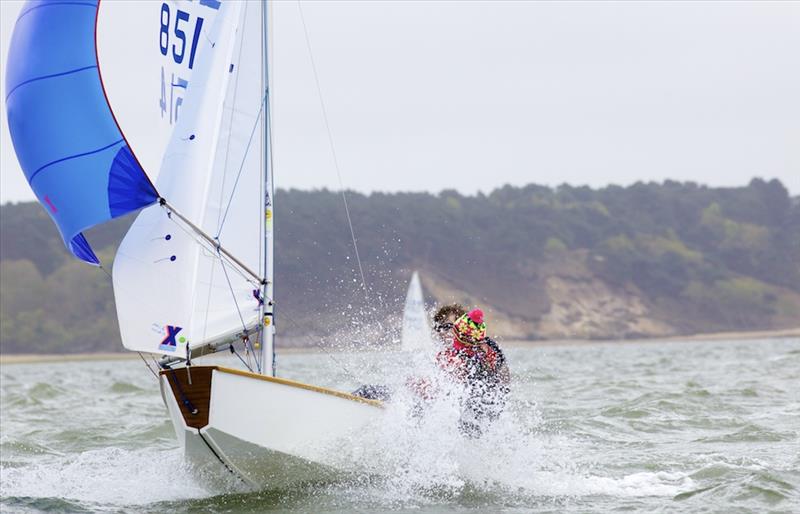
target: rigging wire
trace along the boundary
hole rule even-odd
[[[238,302],[236,298],[235,292],[226,269],[226,267],[220,256],[220,262],[223,273],[226,279],[227,284],[231,293],[232,299],[236,308],[237,314],[239,318],[242,325],[243,331],[247,331],[247,327],[242,315]]]
[[[318,334],[314,334],[313,342],[319,348],[328,355],[350,379],[357,383],[362,383],[362,381],[324,345],[317,340],[323,338]],[[249,349],[253,356],[256,362],[257,369],[261,369],[261,364],[249,338],[244,341],[246,350],[248,345],[250,345]],[[193,233],[183,227],[177,221],[170,217],[175,224],[188,235],[204,246],[208,243],[195,237]],[[226,268],[224,259],[220,253],[218,256],[219,260],[232,294],[233,290]],[[302,331],[302,325],[284,312],[281,319],[285,319],[297,329]],[[235,297],[233,296],[234,301],[244,332],[247,328]],[[252,367],[247,364],[233,347],[233,342],[229,345],[231,350],[252,372]],[[150,372],[157,378],[159,377],[143,357],[141,352],[137,352]],[[112,276],[102,264],[97,267],[111,279]],[[236,271],[246,278],[244,274],[238,271],[233,265],[229,263]],[[272,301],[272,299],[265,299],[263,301]]]
[[[239,45],[239,50],[236,60],[236,72],[233,87],[233,96],[230,107],[230,115],[228,119],[228,135],[225,148],[225,156],[223,164],[223,172],[219,195],[219,205],[223,205],[224,197],[225,187],[229,173],[229,169],[228,165],[229,161],[231,143],[233,132],[233,123],[236,112],[236,102],[239,90],[239,79],[241,75],[239,70],[244,43],[242,36]],[[203,334],[202,338],[204,341],[207,335],[208,323],[208,317],[212,295],[212,286],[214,279],[215,271],[215,267],[211,267],[205,313],[205,319],[203,325]],[[241,19],[246,19],[248,4],[245,4]],[[219,226],[222,215],[221,210],[217,215],[217,226]]]
[[[228,165],[230,154],[230,149],[233,132],[233,122],[236,111],[236,101],[238,96],[239,88],[240,69],[242,52],[244,47],[244,31],[242,27],[242,37],[239,44],[239,51],[236,60],[236,73],[233,88],[233,96],[230,107],[231,113],[228,121],[229,127],[225,150],[225,156],[223,164],[223,170],[222,183],[220,188],[219,203],[222,204],[224,198],[225,186],[229,169]],[[244,4],[244,10],[241,18],[246,20],[248,4]],[[220,211],[217,218],[218,228],[218,233],[222,231],[219,226],[222,215]]]
[[[369,293],[358,248],[345,191],[331,130],[329,122],[316,66],[312,50],[301,2],[302,1],[298,0],[297,3],[303,28],[306,43],[308,50],[315,82],[321,107],[324,122],[336,172],[343,201],[348,224],[361,279],[362,287],[364,291],[365,298],[369,303]]]
[[[150,365],[144,357],[141,352],[136,352],[147,367],[156,379],[158,379],[158,376],[156,372],[152,369]]]
[[[262,99],[261,104],[250,134],[247,145],[245,149],[233,187],[231,194],[229,198],[221,221],[219,225],[216,237],[219,237],[220,234],[227,218],[228,212],[241,176],[252,141],[262,115],[267,96],[266,90]]]
[[[235,349],[233,345],[233,343],[231,343],[229,347],[231,353],[232,353],[237,356],[244,366],[251,372],[253,372],[253,370],[249,363],[244,360],[241,356]],[[249,361],[249,356],[248,359]]]
[[[208,241],[203,238],[198,237],[194,232],[185,227],[177,220],[169,215],[170,220],[191,239],[194,240],[207,255],[212,258],[218,259],[234,301],[237,314],[243,327],[243,332],[247,333],[247,327],[244,321],[241,310],[238,305],[229,275],[226,267],[226,263],[243,279],[255,287],[260,286],[250,278],[233,263],[228,261],[221,253],[219,246],[214,248],[215,252],[212,252]],[[260,369],[260,361],[255,357],[256,353],[249,338],[247,336],[244,340],[245,348],[248,352],[253,354],[256,361],[257,368]]]
[[[326,130],[338,180],[355,255],[359,270],[362,288],[366,299],[369,300],[369,292],[358,247],[343,181],[330,126],[315,62],[301,5],[298,0],[298,5],[310,58]],[[250,150],[254,135],[262,116],[266,118],[265,123],[272,125],[272,110],[267,109],[268,114],[264,116],[265,104],[268,98],[269,89],[267,85],[252,129],[229,198],[220,220],[218,216],[217,241],[222,231],[241,177],[245,162]],[[215,249],[211,243],[199,237],[170,216],[177,226],[210,253],[215,250],[233,298],[243,330],[247,330],[226,266],[227,259],[221,254],[218,245]],[[326,346],[320,343],[321,337],[315,333],[314,344],[327,353],[346,375],[357,383],[361,382],[351,370],[332,354]],[[248,282],[253,283],[251,279],[233,263],[227,263]],[[302,326],[288,315],[282,314],[283,318],[302,331]],[[231,343],[230,348],[246,367],[251,368],[235,350]],[[151,372],[158,377],[140,353],[140,357]],[[273,165],[273,152],[269,152],[269,166]],[[245,348],[253,343],[248,338],[244,338]],[[257,367],[260,371],[261,365],[253,349]],[[272,143],[273,135],[270,129],[269,134],[270,143]],[[101,266],[102,270],[110,277],[112,276]],[[270,297],[263,301],[273,301]],[[219,195],[223,196],[224,187]],[[228,176],[226,172],[223,180]],[[228,157],[226,150],[226,163]]]
[[[212,246],[211,243],[204,238],[198,236],[191,228],[187,228],[170,216],[169,219],[191,239],[195,241],[200,247],[213,257],[220,253],[218,246]],[[254,280],[250,274],[241,269],[235,262],[224,256],[220,255],[219,257],[222,261],[227,262],[232,269],[243,279],[255,287],[259,287],[260,283]]]
[[[247,334],[248,330],[240,309],[235,293],[224,263],[221,259],[221,254],[220,257],[220,264],[228,285],[238,315],[243,328],[243,332]],[[257,368],[261,372],[261,363],[254,350],[252,349]],[[248,335],[245,335],[244,338],[245,345],[252,344],[249,339]]]

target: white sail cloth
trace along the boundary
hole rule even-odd
[[[433,347],[430,328],[424,303],[423,293],[418,273],[414,271],[409,285],[407,293],[403,315],[403,320],[401,342],[401,347],[403,351],[416,351],[430,349]]]
[[[174,0],[167,2],[141,2],[102,0],[98,6],[95,31],[98,67],[106,97],[121,131],[137,159],[151,180],[155,183],[165,151],[178,118],[182,114],[187,85],[191,81],[201,41],[213,25],[221,4],[188,0]]]
[[[170,141],[164,155],[155,188],[176,212],[157,206],[146,209],[137,218],[121,244],[114,262],[114,290],[123,343],[127,349],[185,357],[187,349],[230,338],[258,324],[259,300],[252,292],[259,289],[259,280],[223,258],[214,245],[204,241],[175,214],[180,214],[209,235],[250,269],[260,274],[263,267],[263,208],[261,119],[264,94],[261,77],[260,3],[220,2],[212,24],[203,24],[191,76]]]

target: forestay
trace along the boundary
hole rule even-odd
[[[202,23],[192,71],[156,185],[171,208],[150,208],[139,215],[119,248],[114,267],[114,289],[123,342],[127,349],[185,357],[189,348],[231,340],[259,325],[260,278],[244,270],[263,270],[263,140],[261,136],[265,96],[261,78],[261,3],[223,2],[217,7],[213,23]],[[221,245],[245,266],[232,262],[219,251]],[[199,236],[189,222],[213,238],[213,245]],[[190,16],[187,26],[195,26]]]

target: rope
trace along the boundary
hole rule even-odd
[[[174,369],[170,369],[168,375],[168,380],[171,375],[173,379],[183,404],[192,415],[196,415],[198,413],[198,409],[193,405],[185,394],[178,378]]]
[[[230,352],[236,355],[243,364],[248,370],[252,372],[253,371],[251,366],[243,359],[235,349],[232,343],[230,345]]]
[[[363,383],[353,372],[331,353],[329,349],[314,338],[313,340],[314,344],[329,356],[341,369],[350,379],[357,383]],[[252,347],[252,343],[248,337],[245,341],[245,347],[251,346],[250,350],[252,353],[256,362],[257,369],[261,369],[260,363],[256,352]],[[220,263],[233,296],[233,289],[226,268],[224,260],[219,254]],[[281,319],[285,319],[293,325],[299,330],[302,330],[302,326],[287,314],[283,314]],[[231,344],[230,351],[235,354],[251,372],[253,368],[245,362]],[[238,304],[234,295],[233,297],[243,329],[246,330],[246,325],[239,309]],[[137,352],[149,370],[158,378],[157,374],[155,373],[141,354],[141,352]],[[178,381],[177,386],[183,400],[188,401],[183,394],[182,390]],[[111,274],[100,264],[100,269],[111,279]],[[317,337],[321,337],[317,334],[313,334]],[[176,222],[179,227],[181,226]]]
[[[146,366],[154,376],[157,380],[158,379],[158,375],[157,374],[150,366],[150,365],[144,357],[141,352],[137,352],[137,353],[142,360]]]
[[[226,269],[226,267],[220,256],[220,263],[230,291],[232,296],[233,301],[236,308],[237,314],[239,318],[243,328],[243,332],[247,333],[247,327],[238,304],[233,287]],[[253,350],[254,359],[255,359],[257,368],[260,373],[261,369],[261,364],[257,356],[255,351]],[[246,344],[249,343],[249,338],[246,339]]]
[[[242,325],[243,330],[246,331],[247,327],[240,310],[235,294],[233,287],[226,269],[225,265],[220,256],[220,263],[230,291],[232,296],[233,301],[236,308],[237,314],[239,318]]]
[[[304,16],[301,2],[298,0],[297,3],[303,28],[312,68],[314,78],[322,111],[324,122],[338,180],[354,250],[360,274],[362,287],[364,291],[365,298],[369,303],[369,294],[361,261],[347,200],[334,143],[328,120],[327,112],[322,93],[320,83]]]

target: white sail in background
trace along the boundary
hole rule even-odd
[[[258,3],[222,2],[213,23],[202,35],[179,118],[164,156],[156,188],[174,210],[205,231],[252,270],[261,270],[262,241],[260,207],[263,203],[260,187],[261,141],[256,133],[251,143],[250,131],[260,116],[263,95],[259,74],[238,80],[242,55],[250,51],[248,42],[241,44],[247,28],[245,8],[257,10]],[[251,292],[259,287],[258,280],[231,264],[221,265],[219,253],[166,208],[150,207],[139,215],[120,246],[114,263],[114,290],[123,343],[127,349],[185,357],[187,344],[192,347],[233,334],[257,323],[258,301]],[[260,32],[257,31],[254,51],[260,51]],[[259,60],[255,59],[256,72],[260,72]],[[260,9],[252,18],[259,19]]]
[[[99,3],[95,28],[98,68],[106,97],[121,131],[140,164],[153,182],[157,179],[164,154],[178,119],[183,112],[187,88],[194,72],[203,41],[214,24],[221,3],[216,1],[173,0],[166,2],[150,1],[146,2],[103,0]]]
[[[428,349],[432,348],[433,344],[431,336],[431,331],[425,309],[423,293],[418,273],[414,272],[408,288],[403,315],[403,319],[401,345],[403,351],[415,351]]]

